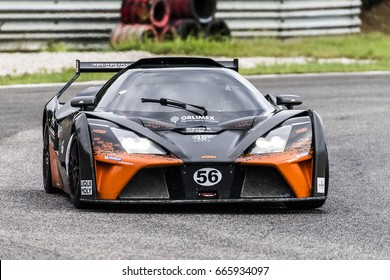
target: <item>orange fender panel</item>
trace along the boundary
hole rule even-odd
[[[246,165],[268,166],[277,169],[288,184],[297,198],[301,198],[310,197],[312,194],[312,178],[313,162],[312,155],[310,154],[302,156],[289,152],[261,155],[250,155],[239,158],[236,162],[237,164]]]
[[[113,159],[115,155],[110,156],[100,155],[95,155],[95,169],[96,175],[97,195],[99,199],[113,200],[117,199],[128,183],[136,175],[138,171],[144,168],[158,168],[183,165],[183,161],[179,159],[165,156],[134,154],[132,155],[120,155],[117,159]]]

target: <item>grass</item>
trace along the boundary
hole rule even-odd
[[[360,34],[336,36],[297,38],[282,40],[270,38],[261,38],[248,40],[238,39],[227,41],[214,41],[191,38],[185,41],[178,40],[167,42],[156,43],[151,41],[142,42],[134,41],[119,45],[107,51],[143,50],[159,55],[181,55],[239,57],[253,57],[257,56],[274,57],[289,57],[302,56],[316,58],[335,58],[344,57],[354,59],[370,59],[375,62],[368,64],[352,64],[346,65],[339,63],[331,63],[321,64],[314,61],[307,64],[297,64],[261,66],[251,69],[241,69],[241,73],[246,75],[255,74],[272,74],[334,72],[345,72],[390,70],[390,36],[379,33]],[[66,82],[74,75],[74,69],[67,69],[60,73],[46,73],[30,75],[12,76],[0,76],[0,85],[32,83],[43,83]],[[93,74],[82,74],[78,81],[99,80],[107,80],[111,75]],[[68,46],[60,44],[53,44],[49,51],[68,51]]]
[[[0,85],[26,84],[49,83],[65,83],[69,81],[75,74],[75,69],[71,68],[58,73],[49,73],[27,74],[15,76],[0,76]],[[91,81],[107,80],[114,75],[113,74],[101,73],[95,73],[91,74],[81,74],[77,80],[78,82]]]
[[[370,64],[352,64],[330,63],[322,64],[311,62],[307,64],[294,64],[282,65],[260,66],[250,69],[242,69],[241,74],[246,75],[269,74],[291,74],[296,73],[298,74],[303,73],[317,73],[340,72],[354,72],[377,71],[390,71],[390,63],[386,62],[381,62]]]
[[[283,40],[271,38],[243,39],[234,39],[230,41],[211,41],[191,38],[185,41],[179,40],[163,42],[157,44],[152,41],[141,42],[137,41],[131,41],[115,46],[114,50],[122,51],[127,50],[142,50],[161,55],[173,54],[184,55],[213,56],[244,57],[260,56],[273,57],[284,57],[305,56],[317,58],[322,58],[345,57],[357,59],[382,59],[386,58],[390,60],[390,36],[377,33],[371,33],[367,34],[357,34],[337,36],[310,37],[302,38],[295,38]]]

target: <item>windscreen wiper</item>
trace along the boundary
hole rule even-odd
[[[179,101],[171,99],[162,98],[158,99],[142,98],[141,99],[142,103],[158,103],[164,106],[179,108],[181,108],[199,116],[207,116],[208,113],[205,107],[197,105],[186,103]],[[198,109],[203,111],[203,113],[200,113],[196,111],[188,109],[188,106]]]

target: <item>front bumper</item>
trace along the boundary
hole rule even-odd
[[[325,201],[326,197],[321,197],[297,198],[261,198],[239,199],[210,199],[184,200],[162,199],[149,199],[127,200],[111,200],[89,199],[82,198],[80,201],[87,204],[103,204],[126,205],[162,205],[191,204],[195,205],[200,204],[275,204],[308,202],[316,202]]]

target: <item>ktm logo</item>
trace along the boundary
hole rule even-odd
[[[308,128],[304,127],[305,128],[301,128],[296,131],[296,134],[300,134],[304,133],[308,131]]]
[[[100,134],[104,134],[108,131],[104,130],[98,129],[93,129],[92,132],[95,133]]]

